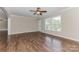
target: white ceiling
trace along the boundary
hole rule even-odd
[[[28,10],[35,10],[37,8],[35,7],[5,7],[5,8],[7,11],[9,15],[18,15],[23,16],[36,17],[42,17],[43,18],[50,17],[59,12],[66,8],[68,7],[40,7],[44,10],[47,10],[47,13],[45,13],[41,16],[33,15],[33,13]]]

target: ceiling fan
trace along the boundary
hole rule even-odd
[[[37,7],[36,10],[30,10],[31,12],[35,12],[32,14],[37,15],[42,15],[42,13],[46,13],[48,11],[44,10],[43,10],[39,7]]]

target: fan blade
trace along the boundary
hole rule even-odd
[[[39,11],[42,12],[48,12],[46,11]]]

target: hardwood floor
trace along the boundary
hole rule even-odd
[[[71,40],[58,37],[46,34],[40,32],[30,33],[25,34],[27,33],[22,34],[14,35],[8,37],[8,40],[7,37],[7,31],[3,31],[1,32],[0,33],[0,52],[7,52],[5,51],[10,52],[69,52],[67,51],[72,52],[79,52],[79,43],[77,42],[71,41]]]
[[[0,31],[0,52],[5,52],[7,49],[7,31]]]
[[[8,44],[8,48],[7,51],[14,52],[25,52],[23,51],[28,52],[62,52],[60,51],[65,52],[69,52],[67,51],[72,52],[70,51],[75,52],[73,51],[78,52],[79,52],[79,43],[66,39],[53,36],[39,32],[37,32],[35,33],[21,34],[9,36]]]

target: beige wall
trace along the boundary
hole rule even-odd
[[[67,36],[77,39],[79,39],[79,8],[73,8],[67,11],[62,14],[62,19],[61,17],[62,21],[62,31],[66,33]]]
[[[41,31],[47,33],[54,35],[55,35],[68,38],[76,41],[79,41],[79,8],[71,8],[67,10],[64,10],[66,11],[59,13],[61,14],[57,14],[57,15],[61,15],[62,25],[62,30],[63,31],[59,32],[45,31],[45,29],[44,20],[41,20]],[[53,17],[53,16],[52,15],[52,17]]]
[[[38,31],[38,20],[36,18],[30,17],[19,16],[15,15],[11,15],[9,19],[9,23],[7,24],[11,24],[9,26],[9,34],[15,34],[27,32],[33,32]]]

